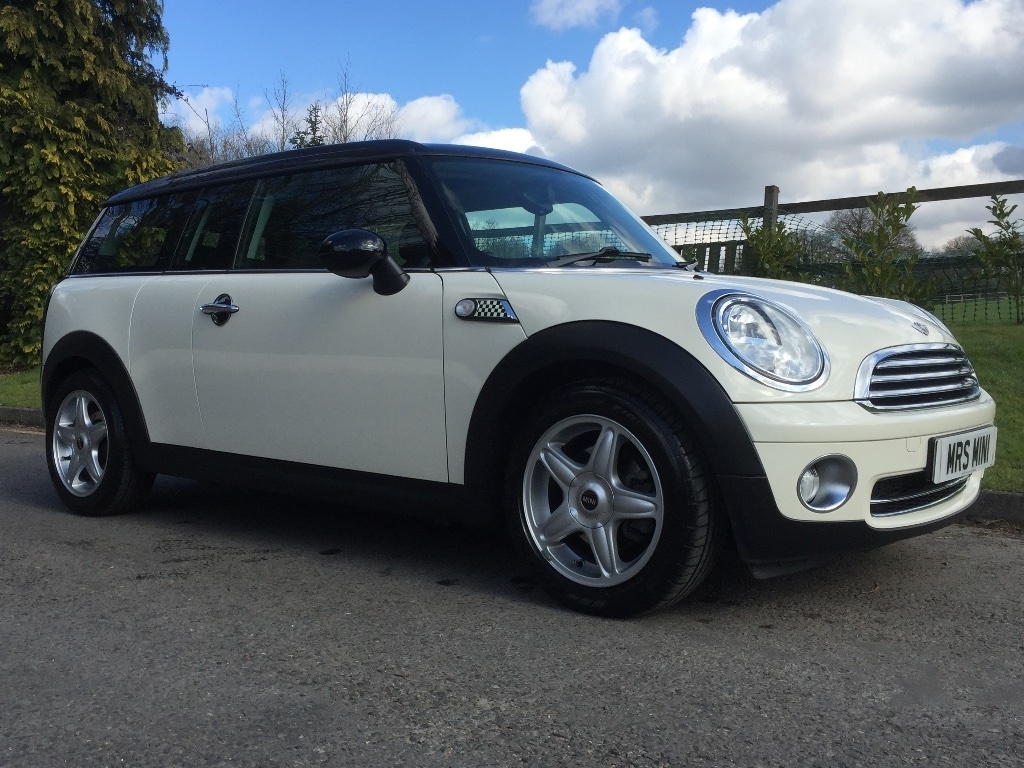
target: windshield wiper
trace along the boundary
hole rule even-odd
[[[653,256],[649,253],[622,251],[613,246],[604,246],[599,251],[571,254],[546,263],[550,267],[559,267],[583,261],[607,262],[622,259],[644,262],[650,261]]]

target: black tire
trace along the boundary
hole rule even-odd
[[[52,482],[61,501],[73,512],[87,516],[112,515],[130,511],[138,506],[152,485],[155,476],[139,470],[130,449],[121,408],[109,387],[98,372],[91,368],[75,372],[60,384],[48,406],[46,440],[48,466]]]
[[[692,592],[705,578],[717,557],[723,536],[721,516],[714,508],[708,477],[695,442],[687,435],[683,421],[659,398],[625,381],[602,380],[573,384],[555,392],[525,423],[512,445],[505,487],[505,510],[515,540],[532,565],[541,583],[556,599],[580,611],[611,617],[624,617],[669,606]]]

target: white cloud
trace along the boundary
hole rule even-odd
[[[1006,177],[997,167],[997,157],[1006,147],[1004,143],[997,142],[968,147],[925,158],[910,170],[910,174],[920,180],[915,184],[919,188],[978,184]],[[967,198],[969,199],[922,204],[912,219],[920,242],[927,248],[938,248],[952,237],[964,234],[968,228],[980,226],[987,231],[990,227],[986,223],[991,217],[984,207],[990,202],[988,198]]]
[[[361,137],[367,133],[378,129],[382,120],[386,123],[390,115],[398,114],[399,107],[396,101],[389,93],[371,93],[357,92],[349,95],[348,100],[347,113],[351,129],[356,136]],[[338,96],[332,103],[327,106],[328,110],[333,110],[336,115],[345,109],[345,97]]]
[[[545,155],[530,131],[524,128],[507,128],[491,129],[484,126],[478,121],[467,118],[453,96],[446,95],[422,97],[406,104],[399,111],[399,129],[402,136],[416,141],[464,144],[538,155]]]
[[[185,93],[184,98],[171,100],[166,110],[161,116],[166,124],[186,127],[193,131],[205,131],[207,119],[212,126],[221,122],[220,112],[227,109],[234,99],[233,91],[226,87],[205,87],[197,93]]]
[[[601,16],[616,17],[621,8],[620,0],[534,0],[530,9],[535,21],[539,24],[556,30],[579,26],[593,26]]]
[[[765,184],[778,184],[784,201],[855,195],[916,186],[923,188],[1001,179],[1018,164],[1019,151],[1000,143],[970,140],[1010,126],[1024,127],[1024,0],[858,0],[782,0],[758,15],[699,8],[680,45],[670,51],[654,47],[638,29],[621,29],[602,38],[585,69],[570,62],[552,61],[529,77],[520,94],[529,132],[549,156],[597,176],[642,214],[759,204]],[[938,143],[963,149],[937,152],[928,148]],[[915,218],[926,222],[923,208]]]
[[[400,112],[398,104],[390,94],[355,92],[348,95],[347,115],[353,140],[361,139],[366,131],[374,128],[384,116]],[[296,94],[290,101],[288,108],[288,118],[290,126],[286,131],[286,139],[305,125],[308,108],[318,102],[322,108],[323,131],[330,141],[331,131],[330,125],[339,123],[343,101],[342,97],[330,98],[322,93]],[[251,99],[250,104],[256,111],[255,116],[248,119],[248,130],[255,134],[261,133],[271,138],[275,143],[278,139],[280,128],[277,116],[267,99]]]
[[[542,156],[546,153],[537,144],[531,132],[522,128],[507,128],[502,129],[482,131],[458,136],[452,139],[452,143],[486,147]]]
[[[526,125],[493,128],[466,114],[452,94],[426,96],[399,106],[388,94],[361,94],[358,98],[398,108],[400,133],[418,141],[466,143],[545,155],[595,176],[642,214],[758,205],[766,183],[779,185],[783,202],[972,183],[1024,177],[1024,0],[781,0],[759,14],[699,8],[675,49],[660,49],[646,40],[641,29],[620,29],[601,38],[588,62],[550,61],[529,78],[519,92]],[[913,217],[922,242],[929,246],[987,219],[981,200],[960,203],[926,204]],[[531,7],[538,21],[553,27],[587,23],[619,12],[623,3],[606,0],[537,0]],[[230,123],[232,90],[209,87],[188,97],[195,110]],[[180,123],[201,124],[187,104],[170,105]],[[265,122],[266,101],[248,105],[258,127]],[[295,107],[301,117],[312,95]],[[643,23],[647,7],[632,16]]]
[[[429,142],[439,142],[450,141],[456,136],[472,129],[473,121],[465,118],[459,105],[451,95],[446,95],[421,97],[406,104],[399,110],[399,123],[401,134],[416,141]]]
[[[659,17],[656,9],[650,6],[647,6],[638,11],[634,16],[636,24],[645,34],[649,34],[655,31],[659,25]]]

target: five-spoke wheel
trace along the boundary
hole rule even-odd
[[[699,453],[678,417],[658,397],[625,382],[603,381],[570,385],[554,393],[523,426],[512,449],[506,488],[506,507],[513,530],[547,589],[559,599],[577,608],[604,615],[624,616],[672,603],[692,591],[706,575],[718,550],[719,527]]]
[[[73,373],[60,384],[49,401],[47,412],[47,460],[53,484],[62,501],[72,510],[82,515],[105,515],[127,511],[136,506],[152,484],[153,476],[140,470],[131,452],[121,409],[110,387],[96,370],[84,369]]]
[[[93,493],[102,482],[108,457],[107,420],[94,396],[84,390],[74,390],[66,396],[57,409],[51,444],[52,457],[59,479],[67,491],[78,497],[85,497]]]
[[[562,419],[540,437],[528,459],[523,479],[524,524],[538,552],[558,573],[579,584],[601,587],[622,583],[644,567],[657,545],[664,519],[664,494],[654,461],[635,435],[614,420],[591,413]]]

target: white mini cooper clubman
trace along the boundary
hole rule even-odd
[[[384,141],[297,150],[165,177],[125,190],[107,201],[64,278],[51,292],[45,319],[42,384],[49,471],[61,501],[81,515],[111,514],[138,506],[157,473],[296,490],[484,521],[502,516],[542,583],[560,600],[583,611],[619,617],[667,605],[689,594],[704,579],[726,539],[759,577],[795,570],[839,551],[877,546],[945,526],[976,499],[983,470],[995,461],[994,405],[950,331],[930,313],[903,302],[866,298],[801,284],[699,273],[684,266],[674,251],[592,179],[539,158],[482,149]]]

